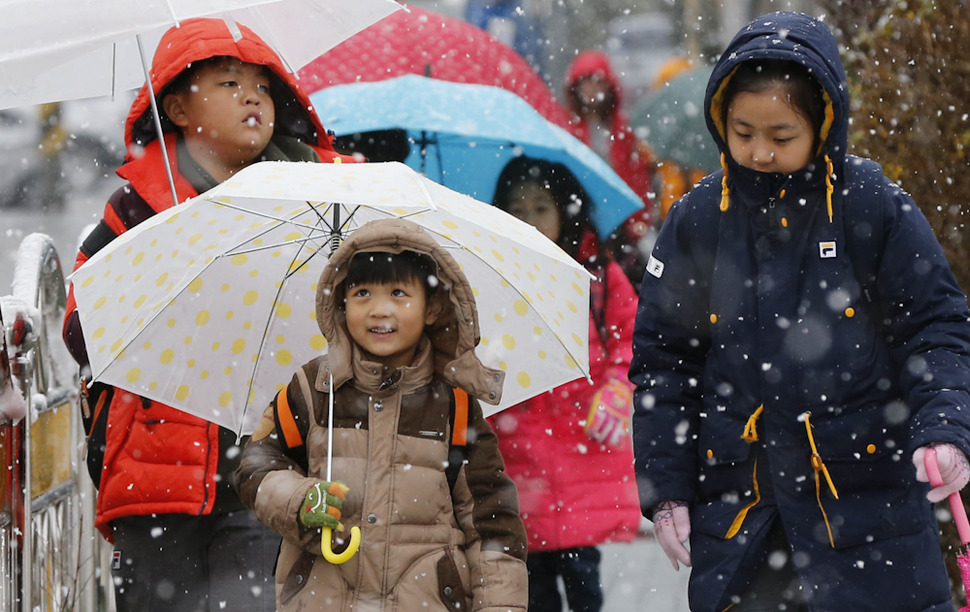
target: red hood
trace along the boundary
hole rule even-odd
[[[612,68],[607,54],[601,51],[591,50],[586,50],[576,56],[567,69],[564,81],[564,87],[567,101],[569,100],[571,89],[581,78],[595,75],[599,75],[609,83],[614,95],[615,104],[617,108],[621,108],[623,103],[622,96],[622,89],[618,77]]]
[[[151,81],[156,97],[180,73],[193,62],[217,56],[231,56],[245,62],[267,66],[284,85],[284,91],[274,91],[273,95],[276,108],[275,133],[294,137],[316,148],[325,162],[336,156],[326,131],[313,110],[308,97],[292,74],[288,72],[275,52],[249,28],[237,23],[242,36],[239,41],[235,41],[229,28],[222,19],[193,19],[182,22],[180,27],[172,27],[163,35],[154,56],[151,71]],[[129,161],[134,144],[143,146],[157,137],[152,117],[147,85],[143,85],[132,106],[125,125],[125,137]]]

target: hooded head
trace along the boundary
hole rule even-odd
[[[276,111],[274,133],[293,137],[317,149],[324,161],[328,161],[335,156],[329,137],[312,108],[308,97],[298,84],[294,76],[288,72],[275,52],[249,28],[237,23],[240,38],[236,41],[228,25],[221,19],[188,19],[178,26],[170,28],[162,37],[154,55],[151,70],[151,82],[163,120],[163,129],[168,132],[177,130],[161,109],[161,101],[173,81],[194,63],[217,57],[233,57],[243,62],[265,66],[271,74],[271,89]],[[130,160],[134,149],[157,139],[147,85],[143,85],[130,109],[125,128],[125,139]]]
[[[471,287],[456,261],[423,230],[415,223],[400,218],[369,222],[349,235],[332,255],[319,280],[316,299],[317,322],[328,343],[329,361],[337,386],[352,376],[353,342],[347,327],[344,303],[347,276],[351,261],[357,253],[401,253],[408,251],[424,256],[434,263],[437,288],[428,296],[428,306],[435,314],[434,321],[424,329],[433,347],[435,372],[451,385],[461,388],[485,402],[495,404],[500,400],[504,375],[503,371],[486,368],[473,352],[481,339],[477,311]]]
[[[816,142],[815,156],[826,156],[836,166],[840,166],[846,155],[848,127],[848,90],[836,40],[827,26],[822,22],[803,14],[791,12],[776,12],[759,17],[740,30],[726,48],[713,70],[706,89],[705,104],[707,126],[729,167],[733,162],[727,148],[724,115],[728,102],[725,98],[732,77],[742,63],[765,61],[791,62],[800,65],[816,80],[823,90],[824,107],[822,120]]]
[[[532,219],[521,217],[515,205],[521,205],[521,195],[518,191],[523,185],[532,184],[544,191],[553,202],[558,212],[558,233],[557,244],[573,258],[577,258],[582,244],[588,233],[595,234],[590,216],[592,201],[574,174],[564,164],[519,155],[510,160],[499,175],[492,203],[500,209],[535,225]]]
[[[570,110],[575,114],[579,114],[579,102],[575,92],[578,84],[582,79],[597,78],[607,83],[611,98],[611,108],[615,110],[622,108],[622,93],[619,79],[613,69],[607,54],[597,50],[587,50],[578,54],[568,67],[564,80],[565,95]]]

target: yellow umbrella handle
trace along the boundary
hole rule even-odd
[[[322,527],[321,549],[322,554],[326,560],[334,564],[341,564],[347,561],[354,556],[360,547],[361,533],[359,527],[353,526],[350,533],[350,542],[347,548],[342,552],[338,554],[333,552],[332,547],[332,529],[328,527]]]

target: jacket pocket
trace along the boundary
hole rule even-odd
[[[909,410],[900,402],[885,404],[871,404],[855,408],[844,408],[827,413],[814,413],[811,422],[818,453],[827,469],[838,495],[837,500],[823,484],[822,502],[831,530],[832,543],[836,549],[847,548],[915,533],[924,528],[927,522],[925,510],[927,506],[921,488],[915,486],[915,472],[907,453],[909,438]]]
[[[754,456],[752,445],[741,437],[745,423],[709,406],[701,418],[697,441],[698,489],[700,503],[723,500],[724,497],[753,495],[753,478]]]
[[[851,548],[918,533],[932,523],[932,515],[921,488],[913,486],[908,490],[869,491],[863,494],[841,494],[838,500],[826,500],[825,505],[832,531],[833,544],[836,549]]]
[[[812,429],[818,452],[827,467],[840,496],[867,491],[891,489],[901,491],[913,485],[915,472],[911,462],[905,454],[909,441],[909,411],[902,402],[885,405],[873,404],[856,409],[846,408],[835,414],[813,413],[811,419]]]
[[[447,551],[438,561],[437,568],[438,590],[439,598],[450,610],[470,610],[470,594],[466,592],[465,582],[451,551]],[[465,567],[465,575],[469,571],[463,557],[462,562]]]
[[[309,581],[314,562],[314,555],[304,551],[300,551],[295,561],[288,571],[280,589],[279,596],[279,604],[285,605],[303,589]],[[277,565],[277,570],[281,569]]]
[[[408,612],[415,608],[416,602],[421,602],[421,607],[426,610],[471,610],[471,601],[467,587],[470,583],[470,573],[464,553],[454,548],[439,548],[419,558],[401,574],[393,590],[390,600],[394,605],[393,609]]]

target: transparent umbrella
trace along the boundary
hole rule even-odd
[[[343,40],[402,7],[392,0],[105,0],[91,1],[69,0],[7,0],[3,3],[4,33],[0,40],[0,109],[76,99],[111,95],[147,84],[159,139],[163,139],[160,119],[151,85],[146,50],[154,50],[164,32],[181,21],[196,17],[221,16],[239,41],[241,37],[237,22],[248,26],[273,48],[292,72]],[[177,198],[165,147],[162,152],[174,202]]]

